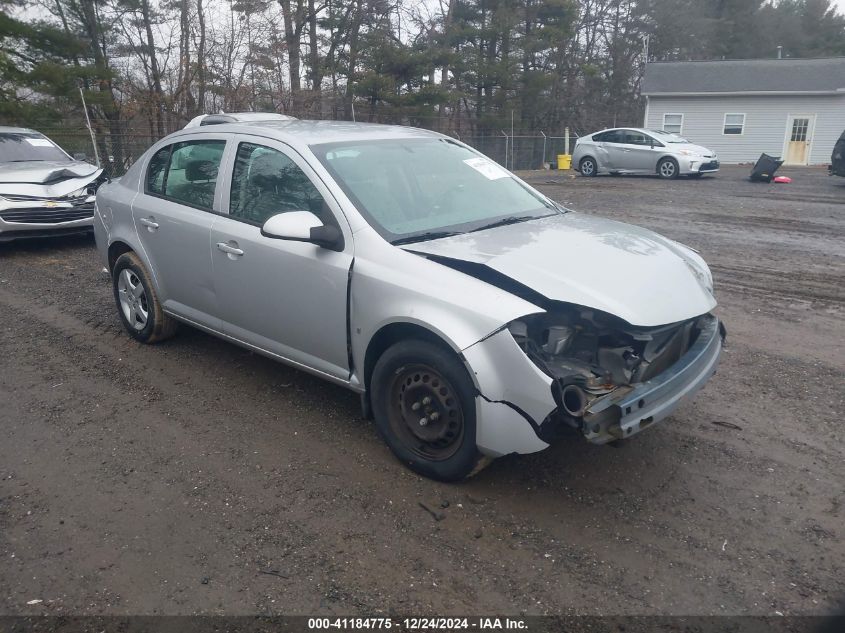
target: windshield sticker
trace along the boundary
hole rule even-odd
[[[49,147],[53,147],[53,143],[47,139],[37,138],[26,138],[25,140],[31,145],[36,146]]]
[[[468,159],[463,161],[463,162],[490,180],[495,180],[508,177],[511,175],[497,164],[485,158],[479,157]]]

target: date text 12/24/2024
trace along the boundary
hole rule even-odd
[[[371,618],[359,617],[340,617],[336,618],[308,618],[308,630],[380,630],[419,631],[448,631],[471,630],[485,631],[500,630],[528,630],[525,620],[518,618],[481,617],[467,618],[456,617],[452,618],[442,617],[416,617],[400,618],[378,617]]]

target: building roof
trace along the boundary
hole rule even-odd
[[[662,62],[650,62],[646,66],[641,88],[642,95],[681,95],[787,93],[808,93],[812,94],[845,92],[845,57],[810,59],[772,59]]]

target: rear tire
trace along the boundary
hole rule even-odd
[[[175,334],[178,322],[164,313],[150,276],[140,259],[132,252],[126,252],[118,258],[112,270],[113,292],[120,318],[127,332],[138,341],[149,344],[159,342],[171,337]]]
[[[674,179],[678,177],[679,169],[678,162],[671,158],[664,158],[658,163],[657,170],[659,177],[666,179]]]
[[[579,164],[579,171],[583,176],[588,177],[593,177],[597,175],[597,164],[595,160],[591,157],[587,156],[587,157],[582,158]]]
[[[477,472],[481,456],[476,445],[475,390],[466,370],[452,352],[429,342],[418,340],[407,340],[395,344],[386,350],[376,363],[371,380],[372,409],[378,431],[396,457],[414,471],[432,479],[449,482],[459,481]]]

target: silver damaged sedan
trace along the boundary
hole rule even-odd
[[[450,137],[412,128],[338,122],[267,121],[209,125],[179,131],[152,146],[120,181],[102,186],[96,197],[95,233],[98,249],[111,274],[118,313],[130,335],[147,344],[164,340],[183,322],[358,392],[364,409],[396,456],[418,473],[445,481],[462,480],[499,455],[540,451],[560,436],[579,436],[598,444],[630,437],[667,416],[708,381],[718,363],[725,329],[711,313],[716,304],[709,267],[693,250],[644,229],[568,211],[477,152]]]
[[[0,126],[0,243],[16,239],[90,232],[93,220],[95,191],[104,178],[103,170],[85,161],[83,155],[73,158],[43,134],[29,129]]]
[[[674,179],[681,175],[700,177],[707,173],[715,173],[720,169],[720,163],[715,152],[707,148],[697,145],[678,135],[664,131],[638,128],[618,128],[598,132],[579,138],[573,151],[572,164],[584,176],[595,176],[600,173],[608,173],[616,175],[629,174],[655,174],[664,179]]]

